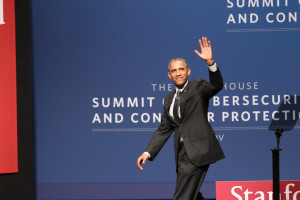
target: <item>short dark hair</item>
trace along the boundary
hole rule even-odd
[[[168,67],[168,71],[171,64],[172,63],[178,61],[182,61],[186,66],[188,69],[188,65],[185,59],[180,57],[176,57],[172,59],[169,61]]]

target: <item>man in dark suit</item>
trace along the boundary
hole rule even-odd
[[[137,163],[138,167],[143,170],[142,165],[148,160],[153,161],[168,139],[175,130],[174,143],[177,179],[176,187],[173,200],[191,200],[204,199],[199,191],[205,177],[207,171],[210,164],[222,159],[225,157],[213,131],[208,121],[207,112],[208,114],[209,99],[219,92],[223,87],[223,80],[220,71],[213,59],[211,44],[204,36],[199,41],[201,52],[195,51],[195,53],[207,63],[209,70],[210,83],[202,79],[198,79],[191,81],[187,81],[191,71],[184,59],[180,58],[175,58],[170,61],[168,75],[170,79],[174,82],[176,89],[165,97],[164,102],[164,110],[160,125],[154,134],[144,153],[138,158]]]

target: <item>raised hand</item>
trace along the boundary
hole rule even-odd
[[[201,53],[198,52],[198,50],[194,50],[195,53],[201,58],[206,61],[208,65],[212,65],[214,61],[212,57],[212,53],[211,42],[207,40],[207,38],[206,37],[202,37],[202,42],[200,38],[199,41],[199,42]]]

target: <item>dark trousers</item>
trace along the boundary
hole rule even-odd
[[[182,142],[179,146],[178,153],[177,174],[177,179],[175,192],[173,198],[173,200],[204,200],[206,199],[202,197],[202,195],[199,191],[202,184],[204,180],[206,174],[209,167],[209,165],[198,167],[192,164],[189,158],[188,157],[185,149],[183,144]]]

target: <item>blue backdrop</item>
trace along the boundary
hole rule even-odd
[[[148,162],[144,172],[140,172],[136,165],[137,158],[144,150],[159,122],[162,110],[162,100],[174,87],[167,76],[167,63],[174,57],[184,57],[192,70],[190,80],[200,77],[208,79],[208,71],[205,63],[192,51],[199,48],[198,38],[206,36],[212,41],[213,56],[222,72],[225,84],[224,88],[210,103],[210,121],[226,155],[226,159],[212,165],[206,178],[207,184],[217,181],[248,180],[272,180],[272,157],[270,149],[276,147],[276,136],[268,128],[273,118],[277,119],[280,113],[275,112],[281,104],[290,104],[296,106],[284,115],[299,120],[299,90],[300,80],[299,33],[300,29],[299,14],[299,1],[273,1],[229,0],[220,2],[216,0],[205,1],[195,0],[186,1],[174,0],[155,1],[125,0],[32,0],[32,29],[35,103],[36,159],[38,198],[65,198],[69,195],[76,193],[78,199],[91,198],[111,198],[140,198],[137,187],[144,189],[143,184],[150,190],[160,184],[166,193],[156,194],[155,198],[171,198],[176,177],[172,137],[154,162]],[[292,131],[284,132],[281,142],[281,179],[299,180],[300,150],[298,143],[300,136],[299,121]],[[58,194],[57,188],[64,188],[62,194]],[[285,95],[291,95],[288,99],[284,100]],[[124,187],[130,194],[124,193]],[[76,188],[67,187],[75,184]],[[97,189],[91,189],[96,185]]]

